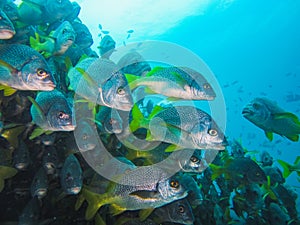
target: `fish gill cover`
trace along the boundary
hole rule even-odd
[[[105,3],[105,7],[97,8],[98,2],[88,1],[71,2],[67,0],[26,0],[20,1],[0,0],[0,206],[0,224],[139,224],[289,224],[299,224],[299,213],[297,209],[297,193],[287,181],[292,177],[300,179],[299,156],[288,162],[282,159],[275,160],[269,152],[246,147],[251,141],[242,134],[247,132],[240,124],[231,122],[232,117],[246,119],[265,133],[267,144],[279,144],[282,139],[290,144],[299,142],[300,122],[296,115],[262,94],[238,107],[238,115],[227,114],[232,98],[227,96],[227,88],[236,87],[242,79],[234,80],[229,84],[224,83],[224,78],[217,77],[200,56],[206,57],[205,52],[193,51],[178,44],[183,42],[170,36],[159,36],[180,22],[182,30],[190,26],[183,23],[187,15],[185,9],[193,16],[211,15],[210,7],[223,12],[235,1],[223,1],[217,2],[189,0],[175,6],[173,1],[155,2],[124,1],[119,8],[114,1]],[[243,85],[233,94],[243,98]],[[294,101],[298,96],[289,94],[288,101]],[[139,18],[131,28],[132,19],[129,15]],[[161,15],[158,20],[153,20],[153,15]],[[264,143],[258,137],[255,142]],[[236,132],[242,133],[238,139]],[[193,27],[198,30],[199,24]],[[106,12],[107,7],[112,11]]]

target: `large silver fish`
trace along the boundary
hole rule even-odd
[[[40,90],[49,91],[54,89],[55,87],[53,75],[51,74],[50,69],[47,63],[41,54],[36,51],[28,46],[19,44],[11,44],[9,45],[0,45],[0,84],[6,85],[19,90]]]
[[[266,98],[255,98],[249,103],[245,106],[242,112],[243,116],[251,122],[260,128],[264,130],[267,138],[272,142],[273,136],[273,132],[286,137],[292,141],[298,141],[300,132],[300,122],[297,116],[291,113],[286,111],[278,106],[275,102],[270,100]]]
[[[126,77],[130,84],[130,88],[133,89],[137,88],[139,86],[146,86],[149,90],[151,92],[157,93],[166,96],[179,99],[200,100],[214,100],[216,95],[213,89],[204,76],[200,73],[190,68],[184,67],[155,67],[143,77],[135,76],[130,74],[126,74]]]
[[[155,107],[148,118],[143,118],[143,115],[135,104],[132,111],[133,120],[130,125],[133,131],[140,127],[144,127],[149,129],[150,133],[148,133],[146,140],[155,141],[162,141],[177,145],[179,149],[187,148],[194,149],[201,149],[224,150],[227,143],[225,136],[214,120],[205,112],[192,106],[180,106],[163,108],[159,106]],[[168,151],[172,151],[169,147]]]
[[[82,194],[81,198],[85,199],[89,203],[86,213],[86,219],[91,219],[101,206],[108,204],[115,206],[112,210],[113,214],[118,214],[126,210],[136,210],[141,209],[156,208],[187,196],[187,192],[175,176],[168,178],[166,173],[162,170],[156,167],[142,167],[140,168],[132,169],[120,177],[119,183],[116,183],[109,187],[107,192],[103,194],[97,194],[85,188],[82,189]],[[83,201],[75,206],[79,208]],[[127,183],[127,185],[121,184],[123,183]]]
[[[79,95],[92,102],[102,105],[121,110],[128,111],[130,110],[133,104],[131,93],[127,84],[128,84],[124,74],[118,71],[116,64],[111,61],[107,59],[97,59],[90,64],[86,70],[86,60],[89,60],[88,63],[93,60],[85,59],[76,65],[75,69],[81,73],[81,79],[75,79],[76,74],[71,71],[69,73],[70,83],[73,90]],[[85,67],[85,68],[81,68],[81,66]],[[77,84],[73,83],[77,82]]]

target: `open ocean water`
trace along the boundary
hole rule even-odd
[[[112,58],[125,47],[148,41],[162,41],[173,44],[199,57],[212,72],[215,87],[223,104],[219,113],[217,104],[212,107],[202,106],[216,114],[221,113],[220,118],[224,120],[221,127],[224,131],[226,138],[231,141],[238,140],[244,148],[255,153],[251,155],[252,159],[260,161],[260,154],[266,150],[274,159],[274,165],[283,170],[277,159],[293,164],[296,158],[300,156],[300,141],[294,142],[282,136],[275,134],[273,140],[269,141],[265,135],[264,131],[243,117],[242,110],[253,98],[262,97],[275,101],[283,109],[300,117],[300,1],[294,0],[257,1],[249,0],[191,0],[184,3],[179,0],[167,1],[149,0],[144,2],[137,0],[115,1],[81,0],[76,2],[80,5],[81,10],[78,16],[91,32],[94,42],[91,48],[99,55],[99,43],[107,31],[116,42],[116,53],[112,53]],[[53,198],[40,199],[39,206],[42,210],[38,222],[18,223],[23,224],[104,224],[93,220],[88,222],[84,218],[86,203],[78,214],[72,209],[77,199],[77,195],[73,195],[69,198],[61,195],[59,201],[69,206],[63,209],[65,213],[73,211],[69,216],[56,216],[54,208],[44,206]],[[0,224],[17,224],[18,217],[23,213],[22,209],[26,205],[24,200],[11,200],[12,192],[11,183],[19,184],[13,177],[5,182],[5,186],[0,196],[0,206],[6,214],[0,212]],[[298,196],[296,203],[299,219],[300,203],[300,176],[294,171],[284,182],[294,189]],[[211,220],[206,222],[199,218],[199,208],[194,209],[195,225],[217,224]],[[106,208],[100,212],[106,225],[117,224],[115,218],[106,216]],[[85,164],[83,171],[84,182],[87,182],[90,171],[81,156],[77,156],[80,160],[81,165]],[[49,186],[49,193],[60,194],[60,184]],[[178,55],[185,65],[189,66],[189,58],[184,55]],[[37,167],[33,166],[26,175],[31,180]],[[59,174],[51,178],[54,184],[59,183]],[[30,149],[31,155],[37,154],[35,150]],[[66,156],[59,154],[62,162]],[[25,199],[32,199],[27,192]],[[15,204],[18,212],[12,212]],[[157,51],[160,49],[153,49],[153,55]],[[14,1],[18,5],[23,1]],[[45,212],[53,209],[53,213]],[[161,223],[165,224],[177,224],[175,223]],[[27,140],[26,143],[34,143]],[[236,224],[247,224],[240,222]],[[193,178],[198,179],[199,175]],[[264,224],[273,224],[269,222]]]

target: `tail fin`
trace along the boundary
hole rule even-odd
[[[40,38],[38,33],[35,33],[35,37],[37,38],[35,38],[31,36],[30,37],[30,46],[34,49],[38,51],[40,51],[39,46],[40,42]]]
[[[12,177],[16,175],[17,173],[17,169],[10,167],[4,166],[0,166],[0,193],[3,190],[4,186],[4,180]]]
[[[0,90],[3,90],[4,92],[4,96],[10,96],[14,94],[17,90],[12,88],[12,87],[7,86],[0,84]]]
[[[292,166],[286,162],[282,160],[279,159],[277,160],[279,164],[283,167],[283,177],[286,178],[292,173],[291,168]]]
[[[213,165],[215,164],[210,164],[209,167],[211,168],[212,172],[211,179],[214,180],[223,174],[223,168],[221,166]]]
[[[85,216],[86,220],[89,220],[93,218],[97,212],[100,207],[105,204],[108,204],[104,201],[107,199],[104,195],[106,195],[106,193],[104,194],[97,194],[92,192],[85,188],[82,189],[82,194],[85,199],[88,203],[88,205]]]
[[[142,122],[145,120],[144,116],[140,110],[137,104],[134,104],[133,108],[132,109],[132,120],[129,126],[131,131],[133,132],[137,130],[138,128],[142,127],[142,123],[144,125],[146,124]]]

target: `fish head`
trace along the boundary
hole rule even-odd
[[[82,170],[79,163],[77,159],[74,155],[69,155],[65,161],[61,173],[61,184],[65,192],[69,194],[78,194],[80,191],[82,187]]]
[[[205,115],[198,125],[196,123],[192,131],[192,139],[195,145],[200,149],[222,150],[224,150],[226,145],[228,144],[224,134],[222,131],[218,126],[215,121],[213,121],[211,117]]]
[[[186,197],[188,193],[187,191],[179,181],[178,177],[174,176],[172,176],[172,177],[159,182],[157,186],[158,191],[164,200],[169,202]]]
[[[114,51],[116,43],[110,35],[105,35],[102,39],[100,43],[100,46],[98,47],[100,51],[100,55],[102,56],[107,54],[108,55],[109,55]]]
[[[193,224],[194,220],[194,217],[190,203],[186,200],[188,199],[181,199],[176,201],[175,201],[166,206],[168,211],[170,222],[178,223],[183,224]]]
[[[194,79],[190,87],[191,89],[191,95],[197,97],[197,99],[214,100],[216,96],[216,94],[212,87],[206,80],[201,82],[197,81],[197,85],[195,80]]]
[[[129,88],[128,83],[124,75],[124,74],[119,71],[115,72],[113,72],[110,78],[103,84],[102,91],[103,100],[106,105],[112,108],[121,110],[126,111],[130,111],[133,105],[133,99]]]
[[[266,151],[264,151],[262,152],[260,158],[261,156],[261,161],[264,167],[265,166],[271,166],[273,163],[273,157]]]
[[[75,123],[73,120],[73,114],[72,110],[66,102],[62,101],[58,101],[57,103],[52,105],[49,109],[48,113],[47,114],[47,119],[50,126],[52,128],[64,131],[71,131],[75,129]]]
[[[250,182],[252,182],[262,184],[267,183],[267,176],[266,176],[264,171],[253,161],[253,166],[250,166],[251,169],[252,170],[247,172],[247,177]]]
[[[203,171],[206,167],[207,169],[207,164],[205,160],[205,159],[202,158],[201,153],[202,155],[201,150],[196,150],[191,157],[187,158],[182,158],[179,162],[180,167],[182,171],[187,172],[199,173]]]
[[[71,46],[74,42],[75,40],[76,34],[70,22],[66,21],[64,21],[55,31],[53,34],[53,36],[56,40],[57,45],[61,46],[65,46],[67,47]]]
[[[9,39],[13,37],[13,34],[14,36],[16,32],[14,27],[12,23],[5,13],[0,9],[0,39]]]
[[[179,67],[178,69],[183,71],[179,74],[182,74],[183,78],[187,79],[189,85],[184,87],[184,88],[189,94],[191,99],[210,100],[214,100],[216,96],[216,94],[212,86],[211,85],[201,73],[193,69],[186,67]]]
[[[22,75],[22,79],[23,81],[26,85],[31,87],[31,90],[39,90],[50,91],[54,89],[56,87],[54,79],[49,67],[45,60],[35,56],[33,56],[31,60],[31,61],[24,65],[21,71]]]
[[[88,27],[81,23],[78,22],[73,24],[73,27],[76,33],[75,43],[81,48],[84,49],[90,47],[93,43],[93,39],[91,34],[88,28]]]
[[[104,129],[107,131],[105,132],[119,134],[123,131],[123,122],[117,110],[112,109],[108,116],[109,117],[104,120]]]
[[[48,0],[45,5],[45,9],[48,15],[47,19],[47,23],[48,22],[56,21],[62,19],[67,15],[72,12],[73,8],[73,7],[72,3],[68,0]]]
[[[82,151],[86,151],[95,149],[97,145],[97,141],[95,140],[98,140],[96,136],[95,137],[95,132],[93,128],[91,123],[84,119],[80,119],[76,124],[76,141],[77,145],[81,152]]]
[[[267,119],[268,120],[271,116],[271,113],[265,101],[261,98],[255,98],[244,107],[242,111],[243,116],[250,121],[255,124],[259,126],[259,125],[263,125]]]

